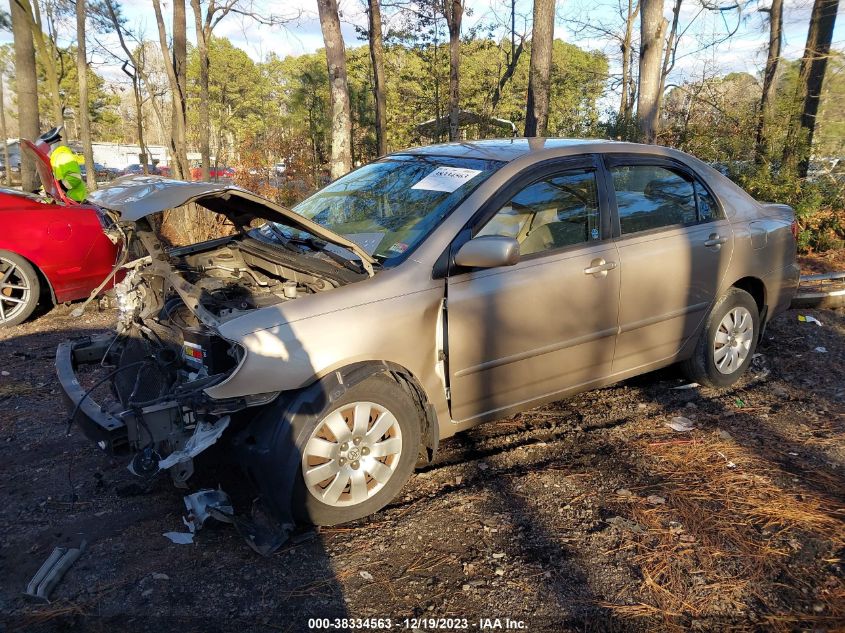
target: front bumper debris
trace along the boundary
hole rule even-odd
[[[232,414],[249,406],[245,400],[213,400],[204,393],[203,388],[219,380],[221,376],[212,376],[179,385],[174,384],[170,393],[137,406],[123,406],[117,401],[107,407],[100,406],[80,383],[77,373],[81,365],[105,363],[112,370],[94,386],[120,376],[124,370],[138,370],[138,362],[126,363],[114,370],[120,354],[113,349],[114,335],[106,335],[62,343],[57,349],[56,368],[73,424],[78,424],[86,436],[112,456],[127,455],[131,457],[130,472],[141,477],[150,477],[163,470],[168,470],[178,487],[193,474],[193,458],[219,440],[229,425]]]
[[[78,425],[87,437],[97,443],[100,448],[113,455],[124,455],[130,452],[127,427],[124,421],[112,413],[105,411],[90,398],[79,382],[76,375],[79,365],[98,363],[102,361],[108,351],[113,337],[92,337],[70,342],[64,342],[59,345],[56,356],[56,368],[69,414],[73,416],[71,422]]]

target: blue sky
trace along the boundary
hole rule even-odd
[[[680,25],[685,32],[680,44],[677,63],[670,82],[677,82],[719,72],[742,71],[758,74],[764,63],[767,32],[765,16],[759,9],[768,6],[772,0],[739,0],[743,11],[714,12],[703,10],[699,0],[683,0]],[[272,52],[281,56],[315,51],[323,45],[315,0],[286,0],[282,2],[252,0],[256,12],[301,16],[285,27],[264,27],[247,18],[230,14],[217,28],[216,35],[226,37],[258,61]],[[619,48],[614,41],[595,32],[579,31],[573,21],[612,26],[617,25],[619,0],[558,0],[555,36],[585,48],[604,50],[611,58],[611,71]],[[803,50],[812,0],[785,0],[784,55],[789,58],[799,58]],[[468,14],[464,21],[465,30],[480,22],[500,22],[504,35],[509,19],[510,0],[467,0]],[[158,38],[150,0],[136,0],[122,3],[130,26],[150,39]],[[348,47],[363,44],[356,36],[354,26],[366,24],[362,0],[340,0],[344,37]],[[531,0],[517,0],[518,30],[530,30]],[[845,49],[845,16],[840,15],[834,37],[834,47]],[[728,41],[716,47],[706,45],[736,27],[737,33]],[[103,73],[118,78],[122,75],[117,68],[101,67]],[[169,0],[162,0],[163,10],[168,16],[172,8]],[[666,17],[671,18],[671,0],[665,0]],[[189,9],[189,39],[193,40],[192,16]],[[117,47],[117,42],[105,38],[105,45]],[[3,33],[0,40],[9,41],[12,35]],[[75,25],[70,23],[67,27],[71,36]]]

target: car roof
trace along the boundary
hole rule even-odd
[[[555,156],[576,156],[580,154],[599,153],[629,153],[671,158],[687,163],[701,163],[694,157],[671,147],[601,139],[547,138],[537,137],[529,138],[520,137],[516,138],[490,139],[446,143],[412,148],[394,153],[424,156],[447,156],[457,158],[492,160],[510,162],[520,158],[534,156],[538,161]]]
[[[519,138],[489,139],[446,143],[414,148],[397,153],[433,156],[448,156],[464,158],[474,158],[509,162],[526,155],[557,149],[568,149],[573,153],[602,151],[605,145],[617,151],[623,151],[627,147],[644,147],[638,144],[599,139],[545,138]]]

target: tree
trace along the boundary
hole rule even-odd
[[[351,112],[347,76],[345,47],[341,31],[336,0],[317,0],[319,15],[324,42],[329,77],[332,118],[330,174],[333,180],[352,170],[351,138]]]
[[[60,64],[60,52],[56,43],[57,36],[52,24],[52,17],[55,7],[52,3],[46,5],[49,10],[46,23],[49,32],[45,38],[45,22],[42,18],[39,2],[27,0],[10,0],[21,9],[21,15],[27,23],[31,32],[31,38],[34,42],[36,51],[45,75],[46,84],[50,94],[51,112],[53,125],[58,126],[63,124],[64,118],[64,105],[60,87],[61,77],[58,71],[63,69]]]
[[[775,79],[780,58],[782,41],[783,0],[773,0],[770,8],[766,10],[769,14],[769,40],[766,64],[764,72],[762,92],[759,109],[756,133],[755,159],[758,164],[763,162],[767,154],[767,142],[766,127],[772,115],[776,85]]]
[[[10,0],[10,4],[15,52],[15,67],[17,102],[19,117],[19,137],[33,140],[40,135],[40,127],[37,88],[37,78],[33,37],[30,21],[31,14],[27,14],[27,8],[15,0]],[[22,187],[25,192],[37,189],[37,179],[33,162],[28,155],[21,153],[21,171]],[[7,169],[11,168],[7,163]]]
[[[655,143],[659,119],[661,72],[661,58],[663,51],[664,35],[669,22],[663,17],[663,0],[641,0],[640,18],[641,22],[640,34],[641,40],[639,60],[639,70],[637,104],[637,119],[643,143]]]
[[[838,10],[839,0],[815,0],[811,14],[810,23],[804,54],[801,63],[795,101],[801,104],[800,115],[791,120],[783,155],[783,167],[787,170],[797,172],[798,177],[805,178],[808,170],[821,93],[828,61],[836,17]]]
[[[375,121],[378,155],[384,155],[388,152],[387,137],[386,107],[383,42],[380,0],[368,0],[369,31],[368,36],[373,76],[373,89],[375,104]]]
[[[460,39],[461,27],[464,9],[462,0],[443,0],[443,13],[446,19],[449,36],[450,61],[448,110],[449,108],[449,140],[458,140],[459,136],[460,92],[460,50],[461,46]]]
[[[0,137],[2,137],[5,174],[4,178],[6,186],[11,186],[11,169],[5,111],[5,81],[9,68],[9,54],[8,45],[4,45],[0,50]]]
[[[634,6],[633,0],[627,0],[627,10],[624,35],[620,43],[620,47],[622,54],[622,68],[620,105],[618,114],[619,126],[627,138],[630,129],[636,92],[636,87],[633,77],[632,67],[633,45],[633,27],[640,10],[639,2]]]
[[[79,107],[77,111],[77,120],[79,124],[81,141],[83,146],[83,152],[86,168],[86,178],[89,191],[96,189],[96,178],[90,128],[90,118],[88,106],[89,101],[88,86],[88,67],[86,57],[86,5],[85,0],[76,0],[77,40],[77,71],[79,91]]]
[[[524,133],[526,137],[541,136],[547,136],[550,94],[550,77],[554,26],[555,0],[535,0],[534,5],[529,78],[527,100],[525,129]]]
[[[186,83],[185,75],[186,51],[181,45],[185,37],[184,0],[175,0],[173,25],[174,31],[174,42],[172,59],[168,46],[167,35],[159,0],[152,0],[159,37],[159,43],[164,61],[164,65],[171,91],[172,112],[171,135],[171,149],[174,159],[173,166],[177,178],[190,179],[190,174],[187,158],[185,96],[183,89]],[[177,32],[181,25],[182,31],[181,35]],[[178,6],[181,5],[181,19]]]

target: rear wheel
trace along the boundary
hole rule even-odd
[[[737,288],[732,288],[717,301],[707,318],[704,329],[692,357],[682,364],[683,371],[691,380],[710,387],[726,387],[735,383],[750,365],[756,347],[759,328],[759,313],[755,300],[746,292]]]
[[[22,257],[8,251],[0,251],[0,327],[13,326],[21,323],[27,319],[35,309],[38,303],[40,294],[40,284],[37,273],[30,263]]]

